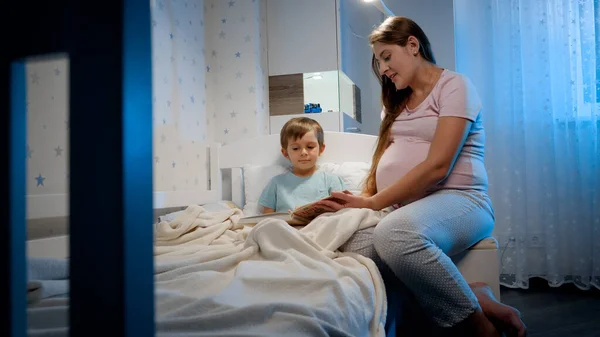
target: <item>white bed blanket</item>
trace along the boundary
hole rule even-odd
[[[207,213],[199,206],[191,206],[171,223],[163,222],[157,226],[155,250],[157,302],[157,331],[159,335],[180,334],[199,336],[281,336],[290,334],[294,336],[385,336],[386,293],[380,275],[373,261],[356,254],[340,253],[337,249],[356,231],[378,223],[382,213],[364,209],[350,209],[321,216],[299,231],[280,220],[264,220],[252,228],[238,225],[236,220],[242,215],[239,210],[217,213]]]
[[[307,226],[297,230],[281,220],[265,220],[253,227],[244,227],[236,222],[242,215],[240,210],[207,213],[201,206],[190,206],[172,221],[156,224],[155,240],[156,336],[385,336],[386,296],[381,275],[372,261],[359,255],[339,252],[338,248],[357,230],[376,225],[384,213],[363,209],[349,209],[320,216]],[[43,301],[29,308],[29,336],[66,335],[65,323],[66,303],[54,298],[55,304]]]

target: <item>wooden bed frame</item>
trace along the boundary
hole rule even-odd
[[[241,207],[245,206],[244,197],[242,166],[247,165],[258,165],[265,166],[277,164],[288,164],[287,160],[280,154],[279,135],[273,134],[244,140],[222,146],[215,144],[210,146],[209,151],[208,191],[192,192],[185,197],[177,200],[171,200],[167,205],[161,200],[160,205],[175,206],[185,206],[191,204],[199,204],[229,199]],[[487,283],[492,289],[496,297],[500,300],[499,275],[498,242],[491,237],[481,241],[466,251],[462,253],[452,257],[463,277],[469,282],[479,281]],[[332,132],[326,132],[325,136],[326,150],[319,160],[322,163],[363,162],[370,162],[375,145],[377,137],[363,134]],[[27,244],[27,252],[29,257],[68,257],[68,236],[57,236],[48,238],[29,240]],[[155,192],[155,208],[158,197]]]

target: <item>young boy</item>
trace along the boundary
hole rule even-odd
[[[318,170],[316,166],[319,157],[325,149],[324,138],[324,133],[319,123],[310,118],[303,117],[290,119],[283,127],[280,133],[281,153],[293,164],[293,169],[289,172],[274,177],[264,189],[259,199],[259,203],[264,207],[264,213],[285,212],[329,196],[332,191],[343,191],[344,187],[342,179],[335,175]]]

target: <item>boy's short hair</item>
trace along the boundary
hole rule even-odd
[[[324,143],[324,132],[320,124],[316,121],[310,118],[306,117],[296,117],[298,118],[293,118],[286,122],[282,128],[280,134],[280,142],[283,149],[287,149],[289,138],[296,139],[301,138],[308,132],[313,131],[318,141],[319,147],[322,147]]]

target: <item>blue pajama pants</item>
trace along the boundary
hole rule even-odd
[[[358,231],[342,246],[340,250],[358,253],[374,260],[385,277],[395,277],[410,290],[422,308],[436,324],[442,327],[450,327],[462,321],[480,307],[474,294],[449,256],[462,252],[483,239],[491,235],[494,225],[494,215],[490,200],[486,193],[472,190],[442,190],[395,210],[383,218],[377,226]]]

